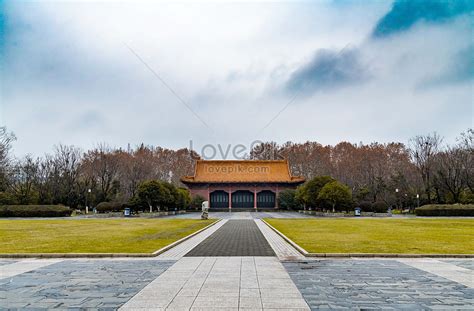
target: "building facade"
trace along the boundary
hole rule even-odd
[[[254,209],[261,208],[269,209],[278,208],[278,196],[280,191],[287,189],[294,189],[305,181],[303,177],[291,175],[288,160],[197,160],[195,166],[195,171],[193,176],[185,176],[180,179],[188,188],[193,197],[199,195],[208,200],[211,209]]]

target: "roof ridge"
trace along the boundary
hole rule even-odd
[[[282,160],[196,160],[194,176],[183,176],[180,180],[187,182],[202,182],[206,183],[213,182],[237,182],[241,183],[250,182],[272,182],[283,183],[287,182],[294,183],[299,183],[304,181],[304,177],[300,176],[293,176],[290,169],[289,162],[286,158]]]

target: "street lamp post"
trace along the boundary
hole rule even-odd
[[[416,194],[417,202],[417,206],[419,209],[419,194]]]
[[[397,200],[395,201],[399,201],[399,197],[398,194],[399,190],[397,187],[395,190],[396,194],[396,198]],[[399,202],[397,202],[397,207],[400,208]]]
[[[88,213],[88,196],[91,192],[91,191],[90,187],[87,191],[85,198],[86,212],[87,215]]]

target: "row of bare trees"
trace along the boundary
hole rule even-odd
[[[342,142],[334,146],[324,146],[316,142],[296,143],[289,142],[279,145],[273,142],[263,143],[254,147],[250,154],[250,159],[289,159],[293,175],[302,175],[309,179],[315,176],[329,175],[351,187],[354,201],[383,201],[389,204],[412,206],[418,203],[452,203],[473,201],[474,169],[474,131],[470,128],[458,138],[456,144],[450,145],[443,144],[442,138],[435,133],[412,138],[408,145],[393,143],[354,144]],[[193,173],[195,159],[199,157],[196,153],[187,149],[173,150],[142,145],[128,150],[112,148],[103,143],[85,153],[73,146],[58,145],[52,153],[39,158],[27,156],[22,159],[14,159],[9,152],[15,137],[4,128],[0,128],[0,204],[63,204],[73,207],[80,207],[106,201],[126,201],[135,195],[139,184],[147,180],[162,180],[181,186],[179,178]]]
[[[474,131],[470,129],[460,135],[454,145],[444,145],[441,137],[435,133],[412,138],[407,146],[401,143],[390,143],[386,144],[374,143],[366,145],[342,142],[334,146],[324,146],[316,142],[296,143],[289,142],[279,145],[273,142],[263,143],[254,147],[250,155],[250,159],[289,159],[293,175],[301,175],[309,179],[315,176],[331,176],[351,187],[356,201],[383,201],[389,204],[412,206],[419,203],[446,203],[473,202],[474,164]]]
[[[54,153],[40,158],[34,158],[29,155],[20,160],[13,160],[9,158],[2,166],[4,173],[2,187],[0,187],[0,204],[62,204],[73,207],[83,207],[87,204],[94,205],[104,201],[118,201],[125,202],[135,195],[140,183],[147,180],[163,180],[177,185],[181,176],[188,174],[193,171],[194,161],[188,149],[173,150],[156,147],[150,147],[142,145],[132,150],[114,149],[105,144],[100,144],[95,148],[84,153],[80,149],[73,146],[60,145],[56,147]],[[4,145],[10,145],[12,141]]]

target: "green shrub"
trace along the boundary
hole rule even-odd
[[[474,216],[474,204],[468,204],[464,205],[460,204],[452,204],[454,205],[442,204],[437,205],[434,204],[430,205],[425,205],[419,208],[415,209],[416,216]]]
[[[278,199],[279,207],[283,209],[292,210],[297,210],[301,208],[301,205],[296,198],[296,191],[292,189],[288,189],[281,191],[278,196]]]
[[[372,211],[376,213],[387,213],[388,209],[388,204],[382,201],[378,201],[373,203],[372,204]]]
[[[96,207],[96,211],[99,213],[118,212],[124,211],[123,210],[124,208],[122,203],[116,202],[100,202]]]
[[[368,201],[362,201],[356,206],[362,209],[360,210],[363,212],[372,212],[372,203]]]
[[[63,217],[70,216],[72,212],[68,207],[61,205],[4,205],[0,207],[0,217]]]
[[[328,176],[317,176],[312,179],[307,181],[302,185],[299,186],[295,194],[296,200],[308,207],[312,207],[314,208],[327,205],[332,207],[332,204],[326,200],[320,199],[319,196],[320,192],[326,184],[336,181],[332,177]]]
[[[333,212],[337,209],[338,211],[345,210],[347,211],[352,208],[353,204],[351,191],[349,187],[335,180],[325,184],[319,192],[318,199],[319,201],[328,205],[332,207]]]
[[[207,200],[203,197],[199,195],[197,195],[193,197],[191,201],[191,208],[198,210],[200,210],[202,206],[202,203]]]
[[[0,192],[0,205],[15,205],[18,203],[15,197],[11,194],[7,192]]]
[[[460,203],[465,204],[474,204],[474,193],[471,192],[467,190],[461,193]]]

